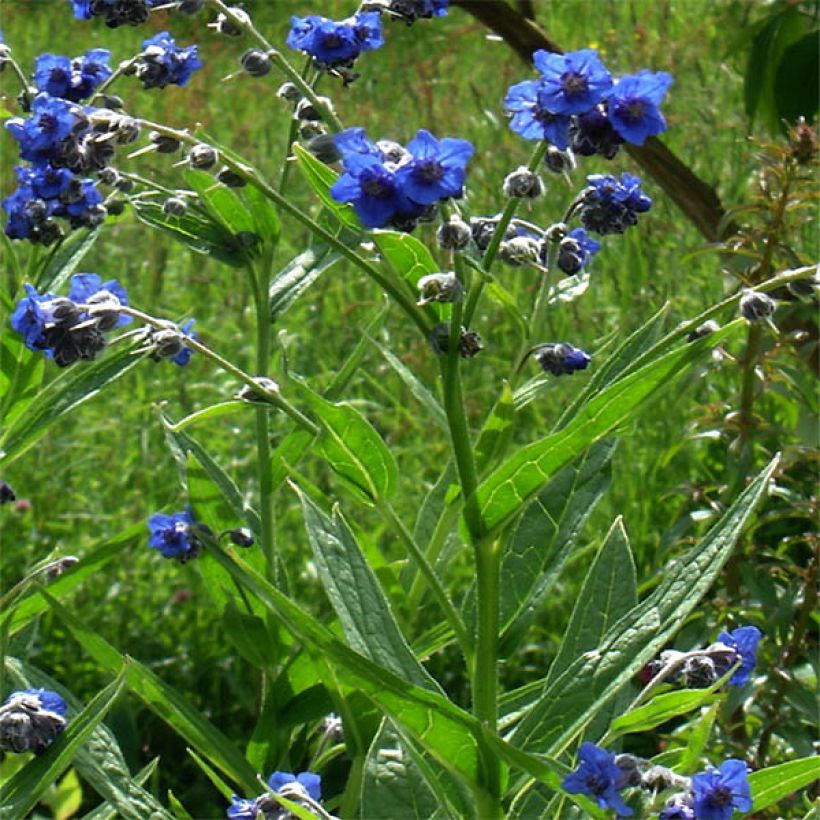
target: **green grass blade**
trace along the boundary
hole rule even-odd
[[[753,801],[753,809],[755,813],[763,811],[794,792],[811,784],[820,777],[820,758],[815,756],[790,761],[754,772],[750,774],[748,779]]]
[[[95,696],[77,716],[70,716],[65,730],[42,755],[32,760],[0,789],[0,804],[8,817],[25,817],[35,806],[44,792],[71,764],[73,758],[80,746],[86,742],[96,727],[103,719],[125,684],[127,669],[123,666],[115,679]]]

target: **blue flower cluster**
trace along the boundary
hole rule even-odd
[[[731,632],[721,631],[718,636],[718,643],[728,646],[733,654],[723,672],[718,668],[718,677],[722,677],[727,671],[739,661],[740,666],[728,681],[729,685],[742,686],[747,683],[756,665],[757,646],[762,636],[762,632],[757,627],[751,626],[737,628]]]
[[[163,557],[176,560],[180,563],[184,563],[198,556],[203,547],[197,537],[197,528],[199,527],[189,506],[183,511],[170,514],[157,513],[151,516],[147,523],[150,532],[149,547],[159,550]]]
[[[574,228],[559,242],[557,262],[556,263],[561,271],[569,276],[579,274],[586,265],[601,249],[601,244],[589,236],[583,228]]]
[[[115,279],[103,283],[99,275],[92,273],[72,275],[68,297],[61,297],[51,293],[39,294],[31,284],[25,284],[27,296],[19,301],[10,319],[11,327],[23,337],[26,347],[34,351],[42,351],[61,368],[80,360],[92,360],[106,345],[104,333],[131,322],[132,318],[119,312],[120,306],[128,304],[127,293]]]
[[[600,154],[611,159],[624,141],[641,146],[648,137],[658,134],[667,128],[659,107],[673,79],[663,71],[655,73],[645,70],[622,78],[615,82],[593,48],[560,55],[541,50],[536,51],[533,58],[535,66],[541,73],[539,80],[522,82],[510,87],[504,100],[505,110],[512,117],[510,127],[526,139],[548,141],[560,149],[572,148],[576,153],[584,155]]]
[[[351,67],[361,52],[379,49],[384,43],[381,28],[381,19],[378,12],[359,12],[354,17],[341,21],[335,21],[316,15],[311,15],[303,18],[291,17],[292,26],[286,41],[291,48],[302,51],[312,57],[318,66],[325,69],[346,68]]]
[[[21,753],[32,751],[37,754],[42,753],[65,728],[66,722],[67,705],[60,695],[52,691],[41,688],[13,692],[0,707],[0,750]]]
[[[303,772],[297,775],[288,772],[276,771],[269,778],[267,782],[270,789],[288,799],[297,801],[306,799],[318,803],[321,798],[321,776],[310,772]],[[234,795],[230,806],[227,810],[227,819],[232,820],[255,820],[260,814],[266,817],[279,816],[281,807],[270,794],[264,794],[252,799],[245,799]]]
[[[109,28],[114,28],[124,25],[140,25],[148,19],[150,8],[165,4],[168,0],[69,0],[73,7],[74,14],[76,19],[87,20],[93,17],[101,17]]]
[[[442,17],[447,15],[449,0],[363,0],[361,10],[372,10],[382,12],[393,18],[400,20],[410,25],[418,19],[429,19],[435,17]]]
[[[692,776],[690,791],[673,795],[658,816],[659,820],[731,820],[735,810],[742,812],[749,812],[753,806],[747,774],[747,766],[742,760],[728,759],[722,763],[718,769],[710,766],[705,771]]]
[[[170,84],[185,86],[194,72],[202,67],[197,46],[179,47],[167,31],[145,40],[142,45],[143,50],[133,64],[131,70],[141,80],[144,88],[164,88]]]
[[[555,376],[570,375],[577,371],[586,369],[591,361],[591,356],[583,350],[568,343],[545,343],[535,347],[532,351],[532,355],[545,372],[549,372]]]
[[[405,148],[389,141],[371,142],[362,128],[351,128],[336,135],[335,141],[345,171],[330,189],[335,201],[351,203],[362,224],[369,228],[379,228],[389,224],[404,230],[412,230],[419,218],[423,218],[435,204],[448,198],[462,196],[466,174],[466,166],[475,149],[468,140],[453,138],[438,139],[426,130],[421,129]]]
[[[108,64],[110,51],[103,49],[91,49],[80,57],[73,58],[45,53],[36,57],[33,78],[38,91],[69,101],[78,102],[91,96],[98,86],[111,75],[112,71]]]
[[[637,224],[638,214],[648,211],[651,207],[653,200],[642,191],[640,178],[623,172],[619,178],[609,175],[591,175],[587,177],[588,186],[579,207],[581,221],[586,229],[602,235],[611,234],[621,234],[629,227]]]

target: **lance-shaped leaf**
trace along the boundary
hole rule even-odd
[[[359,233],[363,230],[351,206],[344,203],[340,203],[333,199],[330,193],[330,189],[337,179],[338,174],[320,161],[298,143],[293,143],[293,152],[297,159],[298,166],[307,182],[325,206],[342,224]]]
[[[335,404],[324,399],[301,383],[293,382],[293,387],[298,389],[302,397],[314,412],[322,428],[319,444],[319,449],[334,471],[349,485],[369,499],[387,498],[394,492],[397,479],[397,468],[393,456],[378,433],[362,414],[348,404]]]
[[[705,690],[682,690],[664,693],[654,698],[649,702],[618,717],[612,722],[608,736],[612,739],[624,734],[649,731],[670,719],[705,705],[713,703],[719,697],[710,689]]]
[[[75,716],[69,715],[66,729],[43,754],[30,762],[0,788],[0,804],[6,817],[23,818],[33,809],[45,791],[71,764],[73,758],[79,748],[89,737],[105,716],[122,689],[127,674],[123,667],[115,680],[102,690]]]
[[[35,283],[37,289],[41,294],[50,291],[57,292],[77,268],[102,231],[98,228],[92,230],[84,229],[74,232],[59,244],[56,249],[47,259],[42,270]]]
[[[651,594],[610,629],[596,650],[585,653],[568,666],[562,674],[550,681],[543,694],[513,732],[512,739],[515,745],[533,752],[561,753],[603,705],[609,702],[643,665],[651,659],[676,632],[714,582],[756,506],[765,493],[778,462],[777,456],[753,481],[699,543],[667,569],[665,578]]]
[[[273,277],[269,289],[269,305],[271,322],[276,322],[283,313],[316,282],[321,275],[342,259],[342,255],[324,245],[302,251],[288,263],[282,270]]]
[[[739,320],[705,338],[676,349],[608,386],[581,408],[578,413],[562,430],[523,448],[482,482],[477,491],[477,499],[483,521],[485,537],[495,533],[519,514],[528,502],[535,497],[557,471],[576,457],[592,443],[605,436],[632,416],[643,403],[670,385],[677,376],[702,357],[703,353],[721,341],[742,324]]]
[[[80,363],[68,369],[52,381],[38,393],[27,412],[17,417],[0,438],[0,458],[9,462],[18,457],[41,437],[51,425],[94,396],[140,363],[142,356],[134,352],[140,343],[134,341],[117,346],[117,350],[89,363]]]
[[[336,506],[330,519],[297,488],[302,504],[305,523],[318,573],[328,597],[339,618],[349,645],[357,652],[385,668],[423,688],[439,692],[440,688],[416,659],[393,616],[388,600],[358,545],[354,536]]]
[[[753,809],[755,813],[760,812],[796,791],[809,785],[820,777],[820,759],[815,756],[785,762],[782,764],[757,771],[750,774],[748,779],[753,802]]]

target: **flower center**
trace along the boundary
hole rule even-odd
[[[726,786],[718,786],[710,793],[710,802],[716,806],[727,806],[732,805],[733,800],[732,796],[732,792],[730,788]]]
[[[619,106],[619,114],[626,120],[631,123],[638,123],[645,117],[645,106],[642,100],[638,99],[632,99],[627,102]]]
[[[590,794],[597,795],[606,791],[608,784],[608,780],[605,778],[597,774],[589,774],[586,778],[586,785]]]
[[[323,47],[330,49],[338,48],[341,44],[341,39],[339,35],[335,33],[330,33],[332,34],[327,34],[322,37],[322,43]]]
[[[561,85],[565,95],[568,97],[576,97],[587,93],[589,89],[588,78],[582,74],[574,72],[565,72],[561,78]]]
[[[361,185],[362,191],[367,195],[373,197],[387,197],[391,192],[391,188],[387,181],[375,174],[370,174],[363,179]]]
[[[439,161],[432,159],[428,159],[422,161],[417,164],[414,174],[417,178],[425,182],[431,183],[440,180],[444,174],[444,169]]]

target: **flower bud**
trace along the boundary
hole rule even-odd
[[[699,339],[703,338],[720,329],[720,325],[715,320],[707,320],[692,331],[686,337],[688,342],[693,342]]]
[[[159,153],[169,154],[178,151],[181,146],[181,142],[175,138],[167,136],[153,130],[149,135],[149,139]]]
[[[221,183],[229,187],[242,187],[247,184],[245,179],[227,166],[223,166],[217,174],[216,179]]]
[[[31,751],[41,754],[65,728],[67,707],[65,701],[57,693],[42,689],[31,689],[12,693],[0,708],[0,749],[20,753]]]
[[[261,393],[255,391],[247,384],[242,386],[238,392],[234,395],[235,399],[244,401],[265,403],[270,401],[268,397]],[[279,385],[272,379],[265,377],[257,377],[253,380],[259,387],[268,392],[279,392]]]
[[[127,116],[121,116],[116,123],[115,129],[117,136],[117,143],[123,145],[132,143],[139,138],[141,131],[141,127],[135,119]]]
[[[576,370],[585,370],[591,361],[591,356],[584,351],[567,343],[545,343],[533,348],[532,355],[545,372],[549,372],[555,376],[572,375]]]
[[[254,545],[255,541],[254,537],[250,530],[246,528],[238,528],[233,530],[229,531],[229,540],[235,545],[244,548],[248,548]]]
[[[503,183],[503,194],[509,198],[517,198],[536,199],[544,194],[544,185],[542,179],[535,173],[531,171],[525,166],[521,166],[506,177]]]
[[[209,170],[215,165],[218,158],[218,151],[209,145],[200,143],[192,147],[187,156],[188,164],[193,168],[199,170]]]
[[[213,28],[219,33],[232,37],[237,37],[242,35],[243,29],[232,19],[220,12],[215,21],[207,25]],[[230,7],[229,9],[234,17],[238,18],[242,22],[246,24],[250,22],[250,17],[245,11],[237,7]]]
[[[313,121],[322,121],[322,113],[314,106],[313,102],[305,98],[298,100],[295,110],[295,117],[300,120]],[[333,108],[331,100],[326,97],[317,97],[318,101],[323,104],[326,110],[333,112]]]
[[[163,210],[165,214],[172,216],[181,217],[186,213],[188,207],[186,201],[180,197],[169,197],[163,204]]]
[[[460,332],[459,343],[459,355],[463,358],[472,358],[480,352],[483,348],[480,338],[476,332],[467,330],[462,327]],[[432,349],[436,355],[445,355],[449,352],[450,330],[450,323],[438,323],[431,332],[429,339]]]
[[[321,162],[329,165],[341,160],[341,153],[335,143],[335,135],[323,133],[313,137],[309,141],[306,146],[307,150]]]
[[[775,303],[769,296],[764,293],[755,291],[751,289],[743,289],[740,301],[740,311],[742,316],[750,322],[757,321],[770,318],[774,312],[775,308]]]
[[[96,321],[96,326],[100,331],[106,332],[111,330],[119,324],[121,303],[118,297],[113,293],[105,289],[101,289],[87,298],[88,315]]]
[[[242,68],[250,75],[256,77],[261,77],[266,75],[271,71],[272,65],[271,60],[267,53],[259,49],[250,49],[243,54],[240,60]]]
[[[299,137],[301,140],[306,142],[323,135],[327,133],[326,129],[320,122],[312,121],[304,121],[299,123]]]
[[[42,573],[44,577],[47,581],[51,581],[62,576],[70,568],[78,564],[80,559],[75,556],[65,556],[49,564],[43,568]]]
[[[516,237],[503,241],[499,247],[499,258],[508,264],[514,266],[520,266],[534,263],[538,263],[540,257],[541,243],[533,237],[525,236],[515,236]]]
[[[420,292],[420,298],[416,305],[423,306],[433,302],[451,303],[459,300],[463,295],[463,287],[453,271],[448,273],[438,273],[426,275],[418,280],[417,286]]]
[[[438,229],[436,235],[438,243],[443,249],[454,250],[461,250],[468,244],[472,236],[470,228],[459,216],[453,214],[448,221],[441,224]]]
[[[276,96],[289,102],[295,103],[302,99],[302,93],[294,83],[290,82],[286,82],[277,89]]]
[[[4,481],[0,480],[0,504],[8,503],[16,500],[16,495],[10,485]]]
[[[544,158],[544,165],[550,171],[557,174],[568,173],[576,169],[576,162],[573,152],[569,149],[563,150],[551,145],[548,148]]]
[[[104,94],[102,98],[103,107],[113,110],[122,110],[124,107],[124,102],[120,96]]]
[[[109,186],[115,186],[120,179],[120,175],[118,171],[112,167],[108,167],[101,169],[98,173],[98,178],[102,184]]]
[[[204,0],[180,0],[178,8],[180,12],[190,16],[197,14],[204,7]]]

